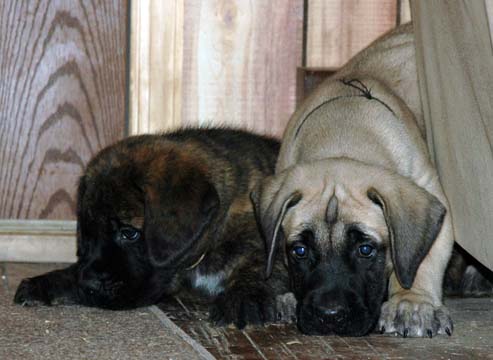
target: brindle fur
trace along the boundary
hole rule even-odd
[[[249,323],[261,323],[276,320],[275,296],[287,292],[285,271],[278,269],[274,278],[264,281],[264,244],[259,235],[248,196],[254,184],[263,177],[272,174],[280,144],[272,139],[236,130],[218,129],[186,129],[163,135],[145,135],[128,138],[101,151],[89,164],[79,183],[77,214],[77,262],[65,269],[23,280],[15,296],[15,303],[27,305],[45,304],[49,305],[73,303],[112,309],[126,309],[153,304],[183,290],[191,290],[197,295],[211,300],[211,320],[217,324],[235,323],[240,329]],[[140,237],[136,240],[127,239],[122,233],[128,228],[137,230]]]
[[[485,297],[493,295],[493,272],[480,263],[457,244],[455,244],[453,252],[445,274],[444,283],[444,294],[448,296],[473,297]]]

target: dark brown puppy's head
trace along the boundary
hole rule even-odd
[[[78,196],[78,232],[79,282],[81,302],[90,305],[116,309],[133,307],[155,303],[162,296],[173,291],[176,285],[178,272],[192,265],[205,250],[206,242],[202,241],[213,229],[219,205],[219,196],[209,177],[207,166],[201,159],[200,151],[191,144],[178,144],[163,140],[156,136],[143,136],[123,141],[101,152],[88,166],[86,172],[80,181]]]
[[[292,288],[297,300],[297,319],[300,330],[308,334],[328,334],[333,333],[349,336],[361,336],[371,331],[379,317],[381,305],[385,297],[389,275],[393,272],[404,289],[411,287],[420,264],[427,254],[440,230],[446,209],[435,197],[406,178],[381,168],[373,167],[348,159],[331,159],[295,166],[265,180],[252,198],[266,239],[268,255],[267,273],[269,277],[277,248],[284,249]]]

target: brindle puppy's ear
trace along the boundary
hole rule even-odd
[[[394,270],[401,286],[406,289],[411,289],[419,266],[428,253],[440,231],[446,212],[446,208],[436,197],[407,179],[394,186],[381,186],[377,188],[370,188],[367,192],[368,197],[375,203],[380,206],[383,210],[389,233]]]
[[[204,177],[202,173],[191,168],[184,172],[179,169],[175,172],[171,172],[157,183],[148,184],[144,186],[145,198],[144,225],[145,239],[152,264],[161,267],[173,266],[184,258],[204,235],[208,232],[213,231],[212,227],[213,219],[219,209],[219,196],[214,186]]]
[[[282,222],[288,210],[294,206],[301,200],[302,196],[299,191],[291,191],[286,183],[286,173],[284,172],[278,175],[271,176],[263,180],[250,195],[254,207],[257,220],[261,227],[266,243],[267,260],[266,269],[266,278],[271,276],[277,247],[280,235]]]

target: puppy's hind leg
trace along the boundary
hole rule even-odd
[[[73,264],[67,268],[50,272],[39,276],[23,279],[17,289],[13,302],[25,306],[47,305],[73,304],[78,302],[77,279],[77,264]]]

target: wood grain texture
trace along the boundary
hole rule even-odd
[[[225,124],[250,129],[262,133],[281,135],[290,115],[294,111],[296,99],[296,67],[301,65],[302,53],[303,0],[274,0],[270,1],[238,0],[213,0],[209,1],[191,0],[185,2],[183,65],[183,82],[182,115],[183,123],[187,125]]]
[[[181,116],[183,48],[183,32],[184,0],[178,0],[170,1],[154,0],[146,1],[131,1],[131,8],[130,83],[129,95],[130,107],[129,134],[149,133],[176,128],[181,124]]]
[[[310,68],[315,67],[321,67],[338,68],[383,33],[395,27],[397,19],[397,0],[308,0],[308,12],[306,58],[306,66]]]
[[[2,0],[0,4],[0,218],[17,219],[73,219],[75,210],[75,191],[78,177],[89,158],[106,145],[122,137],[124,132],[125,90],[126,25],[127,7],[126,0],[109,0],[100,2],[71,0],[37,1]]]

